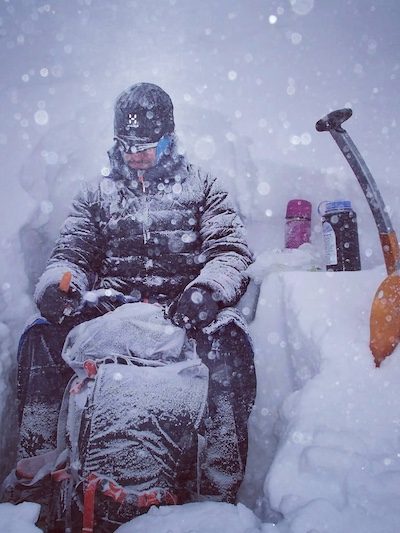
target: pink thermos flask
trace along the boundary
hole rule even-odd
[[[288,202],[286,213],[285,238],[285,248],[297,248],[302,244],[310,242],[311,230],[311,215],[312,207],[309,201],[301,199],[293,199]]]

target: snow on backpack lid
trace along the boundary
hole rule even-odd
[[[183,359],[182,353],[186,338],[185,330],[174,325],[170,320],[165,318],[163,308],[158,305],[138,302],[126,304],[109,313],[78,325],[67,335],[62,354],[63,358],[75,371],[79,376],[83,371],[83,363],[88,359],[110,359],[115,360],[119,358],[149,360],[164,363]]]

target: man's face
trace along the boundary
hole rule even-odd
[[[136,170],[145,170],[155,166],[156,162],[156,148],[149,148],[149,149],[141,151],[134,153],[123,153],[124,160],[129,167]]]

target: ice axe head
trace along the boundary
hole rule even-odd
[[[344,131],[340,125],[352,116],[352,110],[349,108],[339,109],[328,114],[322,118],[317,122],[315,126],[318,132],[334,130],[339,131]]]

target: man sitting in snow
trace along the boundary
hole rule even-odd
[[[207,448],[200,491],[201,496],[234,503],[244,473],[247,451],[247,421],[255,398],[255,378],[253,353],[244,322],[234,307],[246,289],[248,278],[245,271],[253,259],[246,243],[242,224],[217,180],[190,165],[177,150],[174,128],[173,106],[169,96],[158,86],[148,83],[138,83],[119,95],[115,107],[114,144],[109,153],[111,165],[109,176],[102,177],[96,186],[88,189],[77,198],[65,223],[47,266],[36,287],[35,299],[42,317],[26,330],[20,342],[18,378],[20,429],[20,458],[43,453],[55,447],[58,414],[64,390],[71,372],[60,356],[66,335],[76,325],[112,310],[116,302],[92,307],[82,306],[83,296],[88,291],[100,288],[114,289],[139,301],[154,302],[167,306],[172,321],[186,329],[189,336],[195,338],[198,353],[210,371],[206,432]],[[60,289],[60,281],[66,270],[73,275],[68,293]]]

